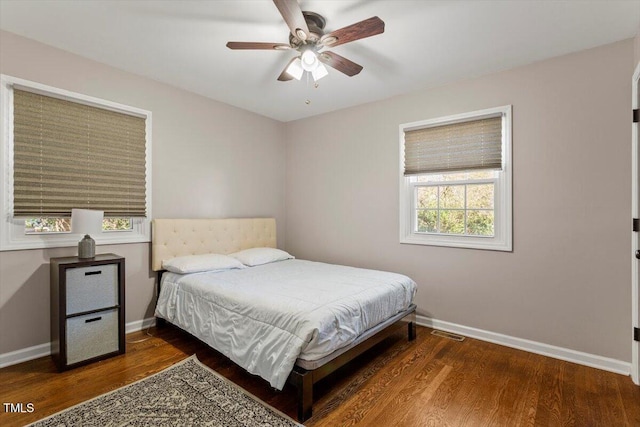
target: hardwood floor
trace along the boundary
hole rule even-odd
[[[304,424],[310,427],[339,426],[614,426],[640,426],[640,389],[628,377],[467,338],[463,343],[432,335],[430,329],[418,327],[418,339],[410,343],[403,332],[393,335],[350,364],[319,383],[315,389],[314,416]],[[3,403],[33,403],[34,413],[7,413],[3,407],[0,413],[0,425],[5,427],[23,425],[145,377],[195,353],[201,361],[264,401],[294,418],[296,407],[294,390],[288,387],[281,392],[275,391],[264,381],[249,374],[218,353],[176,328],[166,327],[149,331],[155,336],[143,342],[127,344],[127,354],[59,374],[49,356],[0,370],[1,399]],[[127,335],[128,342],[146,338],[143,332]]]

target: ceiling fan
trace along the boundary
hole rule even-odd
[[[320,15],[313,12],[302,11],[297,0],[274,0],[275,4],[291,31],[289,38],[289,44],[283,43],[249,42],[229,42],[225,45],[232,50],[295,50],[300,54],[290,60],[278,78],[279,82],[295,79],[300,80],[305,71],[311,73],[315,82],[328,74],[325,64],[351,77],[359,73],[364,67],[335,53],[323,49],[333,47],[368,37],[383,33],[385,24],[381,19],[376,16],[328,33],[324,34],[324,28],[327,21]]]

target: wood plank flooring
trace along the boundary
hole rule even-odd
[[[316,385],[313,417],[304,424],[310,427],[350,426],[640,426],[640,389],[628,377],[468,338],[461,342],[431,335],[431,329],[418,327],[418,339],[409,343],[404,332],[393,335],[353,362]],[[2,403],[34,403],[34,413],[10,413],[0,407],[0,425],[5,427],[23,425],[155,373],[195,353],[201,361],[264,401],[292,417],[296,414],[295,392],[287,386],[282,392],[275,391],[264,381],[249,374],[215,351],[178,329],[170,326],[149,331],[154,336],[144,342],[127,343],[127,354],[62,373],[56,372],[53,362],[48,357],[0,369],[0,396]],[[129,342],[147,338],[143,331],[126,336]]]

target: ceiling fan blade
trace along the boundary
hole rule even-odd
[[[359,73],[363,68],[362,66],[351,61],[339,55],[332,52],[323,52],[318,55],[320,61],[345,74],[350,77],[355,75]]]
[[[287,50],[291,48],[290,45],[282,43],[276,43],[254,42],[229,42],[225,45],[230,49],[237,50],[247,50],[251,49],[256,50]]]
[[[291,33],[295,36],[304,41],[309,36],[309,29],[297,0],[273,0],[280,13],[290,29]]]
[[[277,80],[280,81],[288,81],[293,79],[293,77],[287,73],[287,70],[289,66],[292,62],[296,60],[297,57],[295,57],[291,59],[284,68]]]
[[[379,17],[375,16],[375,17],[370,18],[326,34],[320,39],[320,43],[328,47],[332,47],[379,34],[384,32],[385,23]]]

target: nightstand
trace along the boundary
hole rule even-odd
[[[50,263],[51,278],[50,282],[51,296],[51,354],[59,370],[65,370],[106,358],[125,352],[125,300],[124,296],[125,276],[125,259],[115,254],[101,254],[89,259],[81,259],[77,257],[51,258]]]

